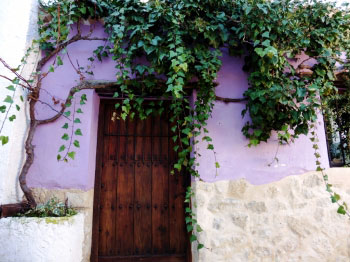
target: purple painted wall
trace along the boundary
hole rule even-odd
[[[241,129],[248,118],[242,119],[241,112],[244,107],[244,103],[227,103],[217,102],[214,109],[212,117],[208,123],[208,129],[213,140],[218,161],[222,167],[218,170],[218,176],[215,176],[214,157],[212,152],[205,149],[207,145],[203,143],[197,146],[201,153],[199,172],[203,181],[230,180],[244,178],[254,184],[263,184],[278,180],[289,175],[299,174],[316,169],[312,146],[307,137],[301,136],[294,144],[279,146],[277,156],[280,161],[269,164],[273,161],[278,145],[275,134],[269,141],[254,148],[247,148],[248,142],[242,134]],[[35,161],[28,175],[28,184],[32,187],[57,188],[73,188],[86,190],[92,188],[94,184],[96,144],[98,121],[99,97],[92,91],[87,91],[88,102],[82,109],[84,113],[81,118],[82,122],[81,128],[84,135],[80,140],[81,148],[77,150],[76,159],[68,163],[58,162],[56,158],[57,151],[62,143],[61,136],[66,132],[60,127],[66,122],[63,117],[54,123],[39,127],[35,136],[34,143],[36,147]],[[243,64],[242,59],[229,57],[224,51],[223,66],[218,75],[217,95],[225,97],[239,98],[248,87],[247,76],[241,69]],[[65,54],[63,58],[64,65],[56,69],[55,73],[50,75],[44,80],[43,85],[51,94],[64,99],[72,86],[79,82],[79,77],[72,68]],[[91,64],[87,59],[96,47],[105,44],[99,41],[81,41],[71,45],[68,49],[69,54],[74,64],[78,61],[81,67]],[[113,62],[106,58],[103,63],[94,62],[94,75],[87,79],[110,80],[115,79]],[[320,150],[324,167],[328,167],[327,152],[322,118],[320,118],[317,132],[320,140]],[[55,113],[45,105],[40,105],[37,110],[39,117],[45,118]],[[42,98],[52,104],[51,97],[46,93],[42,91]],[[94,35],[99,36],[105,35],[101,27]]]
[[[289,175],[301,174],[316,168],[313,148],[309,138],[303,135],[292,144],[278,146],[277,135],[273,134],[272,138],[267,143],[263,143],[255,147],[247,147],[248,141],[242,134],[241,130],[244,124],[249,118],[242,119],[241,112],[245,107],[245,103],[230,103],[226,104],[218,101],[215,105],[211,118],[208,123],[208,129],[213,140],[214,146],[217,153],[217,160],[221,166],[218,170],[218,176],[216,176],[214,154],[206,149],[206,144],[202,143],[198,146],[201,156],[200,165],[198,169],[202,179],[206,181],[228,180],[235,179],[244,178],[253,184],[264,184],[278,180]],[[243,59],[233,58],[224,52],[223,60],[223,66],[220,71],[218,77],[219,85],[215,91],[218,96],[234,98],[241,98],[244,91],[248,88],[247,75],[241,69],[243,65]],[[322,116],[319,116],[317,128],[317,132],[320,142],[321,161],[324,167],[329,167],[324,126]],[[278,162],[273,161],[277,150],[277,154]]]
[[[35,152],[35,160],[28,174],[28,184],[32,187],[57,188],[73,188],[87,190],[92,188],[94,184],[98,120],[99,98],[94,91],[85,91],[88,100],[87,104],[81,107],[84,113],[79,115],[83,124],[76,124],[77,128],[81,128],[83,136],[79,137],[80,145],[80,149],[73,148],[77,152],[75,160],[67,163],[57,161],[56,156],[63,140],[60,139],[64,133],[70,134],[70,129],[66,130],[61,128],[67,120],[62,117],[54,123],[38,127],[33,143],[36,145]],[[49,75],[44,79],[42,87],[49,92],[41,91],[41,99],[45,100],[53,106],[51,95],[64,100],[67,96],[70,88],[79,83],[79,77],[72,67],[66,54],[62,56],[64,65],[56,68],[54,73]],[[86,67],[92,64],[87,59],[98,46],[104,45],[104,41],[81,41],[71,44],[68,49],[68,52],[72,62],[77,67],[77,60],[80,66]],[[105,59],[103,63],[95,61],[92,68],[94,72],[94,76],[87,75],[87,79],[111,80],[115,79],[114,68],[114,63],[109,59]],[[43,119],[51,116],[55,114],[47,105],[42,105],[38,104],[37,109],[38,119]],[[98,25],[93,36],[100,37],[105,37],[104,30]],[[83,34],[88,33],[88,27],[84,27]],[[49,69],[43,68],[43,73]],[[79,105],[79,100],[77,100],[77,109]],[[56,109],[61,109],[57,105]],[[76,33],[73,29],[72,34]]]

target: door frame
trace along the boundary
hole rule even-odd
[[[111,103],[111,101],[117,101],[117,99],[113,99],[100,97],[99,111],[98,122],[97,143],[96,158],[95,177],[94,188],[93,213],[92,230],[92,236],[91,249],[90,262],[98,262],[98,256],[99,236],[100,202],[102,168],[103,162],[102,156],[103,158],[104,138],[105,112],[106,104]],[[188,233],[187,255],[187,261],[192,261],[192,250],[190,240],[189,242],[190,233]]]
[[[95,174],[94,193],[93,210],[92,233],[92,241],[90,261],[93,262],[98,262],[98,257],[99,235],[99,220],[100,212],[99,214],[100,206],[100,195],[101,181],[102,165],[103,161],[102,161],[104,142],[103,136],[104,136],[105,113],[105,109],[106,99],[100,99],[99,111],[98,122],[97,145],[96,156],[96,167]]]

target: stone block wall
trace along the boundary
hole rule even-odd
[[[249,184],[246,180],[226,181],[221,181],[213,183],[199,182],[193,182],[198,222],[204,230],[198,234],[199,241],[206,247],[197,252],[194,244],[193,249],[193,261],[238,262],[288,262],[301,261],[305,262],[328,261],[341,262],[350,261],[350,221],[348,217],[337,214],[337,205],[331,203],[329,194],[326,190],[321,174],[313,171],[299,176],[290,176],[279,181],[272,183],[258,186]],[[350,204],[350,170],[346,168],[327,169],[330,181],[334,189],[346,202]]]

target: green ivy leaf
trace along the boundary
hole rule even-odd
[[[212,150],[214,150],[214,146],[211,144],[210,143],[207,147],[207,149]]]
[[[6,106],[4,105],[2,106],[0,106],[0,111],[1,113],[5,113],[6,111]]]
[[[0,138],[2,145],[4,145],[8,143],[9,141],[9,137],[7,136],[0,136]]]
[[[84,5],[83,7],[79,8],[79,10],[82,14],[86,14],[87,9],[86,8]]]
[[[251,11],[253,7],[250,5],[246,5],[244,9],[245,15],[249,15],[249,14]]]
[[[331,194],[332,190],[331,187],[333,186],[330,184],[326,184],[326,191],[330,192]]]
[[[179,171],[181,171],[181,164],[177,163],[175,165],[174,163],[174,168],[178,170]]]
[[[265,55],[265,53],[263,49],[261,48],[255,48],[254,50],[260,57],[264,57]]]
[[[157,46],[159,41],[162,39],[158,36],[157,36],[151,40],[151,44],[155,46]]]
[[[203,231],[204,230],[200,227],[201,226],[197,224],[196,229],[197,232],[199,233]]]
[[[76,112],[78,113],[82,113],[84,112],[80,109],[82,108],[78,108]]]
[[[15,91],[15,89],[13,85],[9,85],[11,86],[7,86],[6,88],[11,91]]]
[[[80,105],[84,105],[87,100],[86,94],[83,94],[81,97],[80,101]]]
[[[262,42],[262,45],[266,47],[270,46],[270,40],[266,40]]]
[[[11,121],[11,122],[15,120],[16,119],[16,115],[13,115],[9,117],[9,121]]]
[[[127,113],[122,113],[121,116],[121,117],[125,122],[127,115]]]
[[[77,154],[73,151],[71,152],[70,152],[67,154],[69,158],[70,157],[73,161],[75,158],[75,154]]]
[[[67,141],[68,139],[69,141],[69,135],[66,133],[60,138]]]
[[[11,96],[6,96],[6,97],[4,101],[5,103],[9,103],[12,104],[13,102],[13,100]]]
[[[269,38],[269,32],[267,31],[263,33],[262,36],[262,37]]]
[[[59,149],[59,153],[60,152],[64,151],[66,147],[64,146],[66,145],[61,145]]]
[[[259,137],[262,133],[262,130],[256,129],[257,130],[253,130],[255,131],[253,132],[255,137]]]
[[[80,144],[78,140],[75,140],[73,143],[75,147],[80,148]]]
[[[335,193],[331,196],[331,200],[333,204],[334,203],[340,200],[340,195],[339,195],[336,193]]]
[[[337,213],[344,215],[346,214],[346,210],[345,210],[343,205],[340,205],[337,211]]]
[[[57,56],[57,65],[59,66],[63,65],[63,64],[62,60],[60,56]]]
[[[199,250],[203,248],[205,246],[201,243],[198,243],[197,250]]]
[[[187,228],[187,232],[192,232],[193,228],[194,227],[190,224],[189,224],[185,227]]]
[[[68,123],[66,123],[61,127],[64,129],[68,129],[69,126]]]
[[[83,135],[81,131],[81,129],[76,129],[75,133],[73,134],[81,136]]]
[[[259,144],[259,140],[257,139],[251,139],[250,142],[249,146],[254,145],[252,146],[257,146]]]
[[[191,233],[190,240],[191,243],[197,240],[197,236],[192,234]]]
[[[81,123],[80,119],[79,118],[75,118],[74,123]]]
[[[212,140],[212,138],[208,136],[205,136],[201,139],[204,141],[211,142]]]

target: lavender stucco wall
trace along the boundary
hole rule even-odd
[[[78,116],[81,120],[82,124],[76,124],[75,128],[81,128],[83,135],[82,137],[78,137],[80,142],[80,149],[74,148],[77,154],[75,160],[72,160],[67,163],[57,161],[56,157],[59,147],[65,142],[60,139],[64,133],[70,134],[70,129],[66,130],[61,128],[67,120],[62,117],[55,123],[39,126],[34,137],[35,153],[35,160],[28,174],[28,184],[32,187],[57,188],[73,188],[87,190],[92,188],[94,184],[97,135],[99,102],[99,98],[93,90],[83,91],[87,96],[88,102],[81,108],[84,113]],[[64,100],[67,96],[70,88],[79,83],[79,76],[72,67],[67,56],[61,54],[64,65],[56,68],[54,73],[48,75],[43,81],[42,88],[48,90],[41,92],[41,99],[46,101],[53,106],[51,95]],[[98,46],[104,45],[104,41],[82,41],[71,44],[67,49],[72,62],[78,68],[77,63],[83,67],[91,66],[91,62],[87,60]],[[109,59],[105,59],[103,63],[95,61],[92,66],[94,72],[94,76],[87,75],[87,79],[114,80],[114,63]],[[55,115],[54,111],[50,109],[47,105],[37,103],[37,110],[38,119],[42,119]],[[98,26],[93,36],[99,37],[103,37],[104,33],[101,27]],[[88,33],[88,27],[84,27],[83,34]],[[76,102],[76,108],[79,108],[79,99]],[[47,71],[47,68],[43,68],[43,72]],[[77,94],[78,99],[82,94]],[[61,109],[57,105],[55,109]]]
[[[284,145],[279,147],[277,156],[280,161],[269,164],[273,161],[277,148],[277,139],[274,135],[268,143],[264,143],[254,148],[247,148],[248,142],[241,132],[241,128],[248,119],[242,119],[241,112],[244,108],[244,103],[233,103],[227,104],[217,101],[211,118],[207,124],[217,153],[217,159],[221,166],[216,177],[214,156],[211,151],[205,150],[207,144],[203,143],[198,145],[198,149],[201,153],[199,172],[203,181],[230,180],[244,178],[254,184],[263,184],[278,180],[288,175],[301,174],[315,169],[312,146],[307,137],[301,136],[293,145]],[[39,127],[36,133],[34,141],[36,148],[35,161],[28,175],[28,184],[32,187],[57,188],[74,188],[86,190],[92,188],[94,184],[96,147],[97,137],[99,98],[93,91],[87,91],[88,102],[82,109],[84,113],[81,118],[82,122],[81,128],[84,135],[80,140],[81,148],[77,150],[76,160],[65,163],[56,161],[57,150],[62,143],[60,138],[65,131],[60,127],[66,122],[63,117],[54,123]],[[243,63],[242,59],[229,57],[225,52],[222,58],[223,66],[218,76],[219,85],[216,91],[219,96],[236,98],[241,96],[248,86],[247,76],[241,69]],[[79,76],[74,72],[65,54],[63,58],[64,66],[57,68],[54,74],[49,75],[43,82],[43,88],[47,89],[51,94],[64,99],[71,87],[79,81]],[[71,59],[75,65],[78,60],[80,66],[85,66],[90,64],[87,59],[95,48],[104,44],[99,41],[81,41],[71,45],[68,49]],[[115,70],[113,62],[106,58],[103,63],[95,62],[94,67],[94,75],[87,79],[110,80],[115,79]],[[328,168],[328,163],[323,121],[319,117],[318,133],[320,144],[323,165]],[[37,111],[43,119],[55,113],[45,105],[39,105]],[[51,97],[43,91],[41,96],[51,103]],[[103,29],[96,31],[96,36],[103,36]]]
[[[199,161],[200,165],[198,169],[202,179],[205,181],[229,180],[243,178],[247,179],[251,184],[264,184],[279,180],[286,176],[300,174],[316,169],[315,163],[314,150],[310,141],[307,136],[302,135],[291,144],[278,146],[277,135],[274,133],[268,143],[262,143],[256,147],[247,147],[248,141],[242,134],[241,130],[243,126],[250,118],[246,117],[242,119],[241,112],[245,107],[245,103],[230,103],[216,102],[211,118],[208,122],[208,129],[212,138],[220,167],[216,177],[214,155],[210,150],[206,150],[206,143],[199,144],[198,148],[202,156]],[[224,52],[223,60],[223,66],[219,73],[218,78],[219,85],[215,91],[218,96],[234,98],[241,98],[244,91],[248,88],[247,75],[241,69],[243,65],[243,59],[233,58]],[[320,145],[321,161],[324,167],[328,168],[329,166],[323,118],[319,114],[317,129],[317,134],[320,141]],[[273,160],[277,151],[278,162]]]

